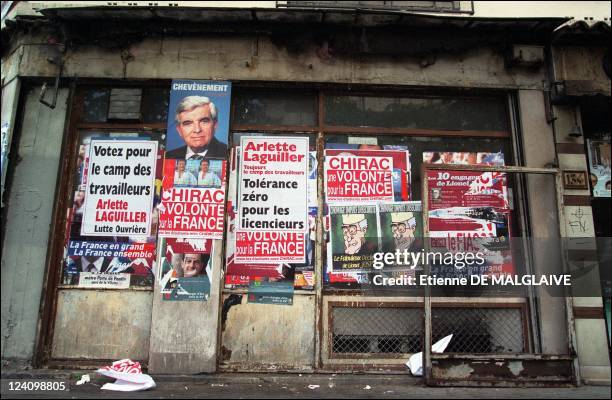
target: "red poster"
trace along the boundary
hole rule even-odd
[[[236,232],[235,258],[240,260],[240,263],[259,263],[270,264],[270,262],[289,263],[303,263],[305,251],[305,234],[298,232]]]
[[[433,210],[454,207],[492,207],[506,209],[508,208],[508,199],[507,192],[506,175],[502,173],[492,172],[448,171],[428,171],[428,185],[429,189],[428,198],[429,209]]]
[[[408,155],[407,151],[383,150],[337,150],[327,149],[325,153],[325,190],[328,203],[339,202],[360,202],[384,201],[389,202],[409,199],[409,170]]]
[[[173,188],[168,190],[164,190],[159,208],[159,237],[174,237],[214,239],[223,239],[223,234],[225,207],[224,203],[225,195],[225,188],[213,189],[187,188]]]

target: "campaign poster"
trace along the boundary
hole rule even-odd
[[[429,233],[431,248],[440,251],[455,253],[482,253],[485,262],[479,265],[466,266],[458,268],[454,265],[444,265],[440,263],[432,266],[432,271],[442,275],[485,274],[494,275],[514,273],[515,269],[512,257],[511,241],[510,214],[509,210],[490,207],[451,207],[451,208],[432,210],[429,215]]]
[[[168,238],[162,240],[161,250],[162,254],[161,261],[160,282],[162,299],[166,301],[207,301],[210,295],[212,268],[212,240],[202,239],[184,239]]]
[[[74,179],[72,183],[73,194],[71,206],[67,210],[64,244],[64,264],[62,284],[90,288],[111,289],[123,289],[129,286],[148,286],[152,283],[156,260],[157,211],[154,206],[159,201],[162,176],[163,148],[162,144],[162,134],[139,132],[85,132],[80,135],[79,150],[75,165]],[[140,143],[152,143],[157,145],[157,153],[152,155],[152,169],[153,175],[149,184],[153,201],[153,210],[150,214],[149,223],[149,234],[132,233],[124,236],[115,234],[95,235],[82,235],[88,186],[88,182],[95,184],[98,176],[91,177],[91,144],[95,141],[101,141],[105,143],[117,143],[132,141]],[[121,201],[123,196],[111,196]],[[115,178],[113,184],[117,184],[119,180]]]
[[[369,205],[330,205],[329,210],[331,229],[331,253],[327,256],[332,258],[332,271],[348,272],[357,271],[367,271],[372,269],[374,254],[379,251],[379,230],[376,204]]]
[[[418,252],[422,250],[423,246],[422,239],[423,235],[422,216],[422,209],[421,202],[411,201],[413,202],[401,202],[385,204],[378,204],[378,212],[379,216],[382,246],[382,251],[393,253],[397,251],[403,252],[405,250],[412,252]]]
[[[166,159],[198,160],[204,158],[213,158],[226,159],[228,155],[228,139],[231,92],[231,82],[219,81],[173,80],[171,86],[167,127],[166,150]]]
[[[235,263],[236,249],[236,215],[234,207],[235,191],[228,191],[228,224],[226,236],[226,263],[225,284],[227,289],[248,287],[251,282],[262,278],[277,281],[293,282],[296,289],[310,290],[314,289],[314,253],[316,234],[316,223],[317,207],[309,207],[308,221],[309,229],[305,239],[306,258],[304,263],[269,263],[265,264],[259,263]],[[230,169],[231,182],[237,174],[236,169]]]
[[[281,305],[293,305],[293,301],[294,287],[292,282],[272,281],[265,279],[258,279],[250,282],[247,298],[249,303]]]
[[[514,272],[510,238],[510,212],[507,198],[506,175],[494,172],[472,173],[465,171],[428,171],[429,187],[428,199],[429,203],[429,235],[432,248],[444,249],[453,253],[470,252],[482,252],[486,261],[484,264],[458,268],[454,266],[440,265],[431,268],[441,275],[445,270],[447,274],[502,274]]]
[[[495,153],[493,152],[446,152],[431,151],[427,152],[423,152],[423,163],[440,164],[469,165],[500,166],[504,166],[504,155],[500,152]]]
[[[316,151],[309,152],[308,173],[308,207],[318,207],[318,198],[317,179],[317,175],[318,163],[317,158]]]
[[[159,205],[159,237],[182,237],[212,239],[222,239],[225,210],[225,189],[175,188],[163,191],[161,201]]]
[[[428,188],[428,205],[430,210],[453,207],[492,207],[509,209],[506,174],[494,172],[453,171],[427,170]]]
[[[154,195],[155,171],[157,160],[157,142],[141,140],[106,140],[94,139],[90,141],[88,165],[87,163],[88,177],[85,189],[81,235],[127,237],[136,235],[145,236],[150,235],[151,219]]]
[[[199,160],[164,159],[164,177],[163,186],[166,190],[171,187],[180,188],[190,187],[209,188],[222,188],[225,184],[225,171],[226,161],[222,159],[203,158]]]
[[[611,148],[610,137],[606,140],[597,140],[587,139],[591,187],[594,197],[605,197],[610,198],[612,193],[611,184]]]
[[[309,139],[305,137],[287,137],[243,136],[241,140],[241,158],[239,168],[236,233],[234,263],[259,263],[266,264],[289,263],[305,263],[306,253],[305,242],[308,229],[308,177]]]
[[[410,199],[410,170],[409,155],[408,151],[392,150],[325,149],[325,190],[327,203],[383,202],[406,201]]]

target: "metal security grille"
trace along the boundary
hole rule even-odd
[[[432,312],[432,331],[433,343],[450,334],[454,335],[445,352],[458,353],[519,353],[525,351],[524,327],[521,308],[443,308],[433,307]]]
[[[343,307],[333,306],[332,311],[331,329],[332,335],[332,353],[339,354],[370,354],[387,357],[394,357],[421,351],[423,336],[423,308],[389,307],[376,308],[372,307]]]

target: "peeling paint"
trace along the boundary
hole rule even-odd
[[[513,375],[518,376],[519,376],[524,369],[523,367],[523,363],[520,361],[512,361],[508,363],[508,368]]]

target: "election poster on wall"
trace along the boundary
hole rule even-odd
[[[612,193],[611,180],[612,173],[611,172],[612,161],[610,137],[608,134],[607,140],[602,139],[600,140],[587,139],[587,143],[591,186],[594,197],[606,197],[610,198]]]
[[[90,152],[87,166],[88,174],[88,180],[86,184],[81,235],[128,237],[132,235],[149,235],[154,193],[155,169],[157,158],[157,143],[153,141],[133,140],[105,140],[93,139],[89,147]]]
[[[85,132],[80,135],[79,148],[74,175],[72,203],[67,211],[63,276],[62,283],[68,285],[77,285],[81,287],[123,289],[131,285],[146,286],[152,283],[156,257],[157,214],[154,205],[159,201],[162,175],[163,149],[160,145],[161,135],[139,132],[111,132],[101,133]],[[128,222],[130,215],[143,220],[142,222]],[[112,223],[109,229],[106,224],[112,219],[123,219]],[[111,229],[114,232],[94,232]],[[115,194],[129,191],[127,195]]]
[[[292,137],[242,136],[241,141],[241,155],[238,180],[237,218],[235,234],[235,246],[234,263],[270,264],[287,263],[306,263],[306,235],[308,231],[308,175],[309,141],[308,137]]]
[[[329,205],[329,211],[331,226],[330,236],[331,252],[328,256],[331,260],[332,270],[342,272],[363,271],[372,270],[374,254],[380,250],[379,242],[380,234],[376,204],[364,205],[354,204],[352,205]]]
[[[433,248],[443,249],[453,252],[480,252],[484,254],[485,264],[459,268],[446,265],[432,265],[432,271],[442,275],[499,274],[514,273],[511,247],[510,214],[506,174],[495,172],[457,171],[446,171],[432,170],[427,172],[428,188],[427,198],[429,210],[428,218],[430,243]],[[474,162],[478,165],[503,165],[503,155],[499,153],[449,153],[440,153],[441,163],[457,164],[466,163],[461,161],[469,160],[468,164]],[[428,153],[424,153],[424,160],[432,155]]]
[[[306,235],[304,247],[306,255],[305,262],[285,263],[287,262],[261,263],[235,262],[237,209],[237,201],[238,195],[237,191],[238,172],[240,161],[240,147],[236,146],[231,150],[229,175],[227,211],[226,248],[226,265],[225,282],[226,288],[248,288],[251,282],[260,281],[291,282],[296,289],[313,290],[315,278],[314,269],[314,244],[316,236],[316,223],[317,207],[308,207],[308,231]],[[316,182],[316,167],[313,172],[312,164],[309,164],[310,168],[309,177],[309,188],[312,180]]]
[[[381,248],[383,252],[395,253],[397,251],[403,252],[405,250],[412,252],[419,252],[423,247],[422,238],[423,234],[422,217],[422,209],[421,202],[413,201],[409,202],[400,202],[384,204],[385,203],[378,204],[378,212],[380,224],[381,240]]]
[[[326,202],[331,205],[356,204],[370,204],[374,203],[385,204],[396,202],[409,201],[411,194],[411,177],[410,154],[406,146],[398,145],[378,145],[376,141],[369,142],[360,140],[352,142],[349,136],[349,144],[343,143],[327,143],[325,153],[325,184]],[[333,283],[366,284],[370,282],[370,277],[367,271],[339,269],[337,263],[334,268],[331,255],[333,245],[327,242],[327,272],[324,277],[325,282]],[[333,240],[334,223],[338,223],[339,219],[332,219],[328,214],[326,218],[331,240]],[[354,158],[354,160],[344,160],[344,158]],[[345,172],[342,171],[356,169],[355,171]],[[391,165],[386,162],[390,157]]]
[[[504,155],[500,152],[444,152],[431,151],[427,152],[423,152],[423,163],[440,164],[467,165],[499,166],[504,166]]]
[[[292,282],[274,281],[270,281],[265,279],[250,281],[247,299],[249,303],[283,305],[293,305],[293,300],[294,286]]]
[[[486,207],[509,208],[506,174],[495,172],[451,171],[429,170],[427,174],[429,192],[428,197],[430,210],[452,207]]]
[[[206,159],[199,160],[180,160],[168,159],[164,160],[164,171],[160,204],[158,205],[159,213],[159,237],[214,239],[222,239],[223,235],[225,212],[225,170],[226,160]]]
[[[327,203],[382,202],[405,201],[410,199],[410,172],[409,155],[408,151],[390,150],[325,149],[325,190]]]
[[[185,238],[180,239],[174,238],[161,239],[161,262],[159,275],[161,288],[162,299],[166,301],[207,301],[210,295],[212,268],[212,240]]]
[[[204,158],[211,158],[226,159],[228,155],[228,141],[231,89],[231,82],[221,81],[173,80],[171,86],[167,126],[166,149],[166,159],[198,160]]]

